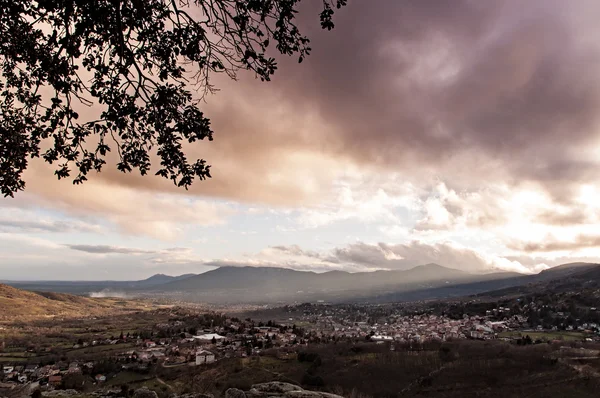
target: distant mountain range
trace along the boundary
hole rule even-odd
[[[382,302],[437,299],[470,295],[532,285],[538,283],[563,279],[587,271],[600,270],[600,264],[582,263],[565,264],[530,276],[512,272],[496,272],[485,274],[474,274],[432,263],[400,271],[384,271],[353,273],[338,271],[319,273],[271,267],[222,267],[200,274],[189,274],[177,276],[158,274],[142,281],[62,282],[6,282],[13,286],[29,290],[64,292],[79,294],[88,294],[101,291],[107,296],[114,292],[122,292],[134,296],[158,296],[190,301],[225,304],[230,303],[284,303],[321,300],[329,302]]]

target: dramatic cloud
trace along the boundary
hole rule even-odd
[[[214,179],[195,185],[189,193],[277,204],[310,204],[329,192],[330,184],[351,164],[367,169],[402,171],[407,180],[419,181],[422,176],[443,175],[450,185],[480,185],[492,179],[514,183],[528,181],[538,184],[560,199],[569,200],[574,184],[596,178],[597,157],[587,149],[598,146],[600,87],[595,75],[600,65],[600,45],[593,38],[600,30],[592,16],[600,10],[600,5],[592,1],[580,1],[573,4],[552,0],[478,2],[463,0],[453,2],[378,0],[354,3],[339,12],[334,31],[322,32],[311,8],[301,15],[303,28],[313,39],[313,55],[300,65],[284,57],[274,81],[267,84],[253,81],[248,74],[242,74],[239,83],[216,79],[222,91],[210,98],[205,108],[217,132],[215,141],[190,147],[191,154],[208,158],[214,166]],[[166,180],[123,175],[109,168],[97,178],[132,187],[171,192],[176,189]]]
[[[111,255],[135,260],[141,275],[151,267],[189,267],[229,265],[282,266],[299,269],[343,270],[404,269],[429,262],[472,271],[498,269],[534,272],[573,258],[597,261],[600,256],[597,226],[600,221],[600,110],[600,47],[599,2],[592,0],[569,2],[558,0],[439,1],[374,0],[352,2],[336,14],[336,28],[330,32],[321,31],[313,4],[306,3],[298,16],[302,28],[312,39],[313,54],[298,66],[297,61],[280,56],[278,70],[272,82],[262,84],[243,72],[235,83],[219,76],[213,81],[221,90],[202,107],[215,129],[215,141],[188,146],[189,158],[203,157],[213,165],[213,178],[183,191],[161,178],[119,173],[111,164],[80,187],[66,181],[56,182],[53,170],[34,159],[26,175],[27,191],[0,209],[0,232],[27,235],[86,234],[86,238],[50,241],[70,253],[85,256],[76,260],[98,264],[104,250],[138,245],[145,238],[193,248],[140,254],[110,251]],[[17,261],[17,253],[10,252],[0,266]],[[140,241],[122,244],[122,236]],[[88,251],[67,249],[64,242]]]

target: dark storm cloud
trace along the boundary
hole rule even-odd
[[[203,106],[216,131],[214,143],[203,142],[190,148],[190,158],[203,157],[213,165],[213,180],[196,183],[188,193],[231,198],[235,200],[295,206],[323,201],[334,180],[348,163],[361,167],[401,173],[407,181],[422,183],[422,173],[439,177],[452,187],[475,191],[488,184],[516,185],[525,182],[537,183],[563,204],[570,204],[581,183],[598,182],[597,160],[583,151],[599,138],[600,80],[596,77],[600,68],[600,28],[595,17],[600,8],[598,1],[518,0],[477,1],[471,0],[371,0],[352,2],[336,14],[336,29],[326,33],[319,28],[317,10],[307,2],[299,16],[300,27],[312,40],[313,53],[300,65],[293,59],[279,56],[279,68],[272,82],[262,83],[241,72],[237,82],[215,78],[215,84],[223,89]],[[142,191],[176,191],[171,183],[158,178],[124,175],[108,167],[97,178]],[[76,196],[82,191],[45,192],[46,175],[28,188],[56,201],[58,196]],[[472,221],[476,223],[504,222],[493,215]],[[438,226],[423,224],[422,228],[431,229]]]
[[[538,181],[557,197],[571,185],[594,177],[595,161],[581,158],[576,150],[590,143],[597,135],[600,82],[597,78],[600,62],[597,40],[585,39],[590,35],[597,35],[596,22],[584,16],[599,11],[599,4],[593,2],[521,1],[478,2],[474,1],[383,1],[355,2],[339,13],[335,30],[331,32],[310,32],[314,37],[314,55],[298,67],[284,64],[274,84],[294,100],[312,104],[333,127],[333,131],[319,139],[331,149],[362,162],[390,167],[429,167],[440,173],[452,173],[441,167],[449,161],[471,156],[481,158],[483,162],[498,163],[511,179]],[[474,182],[485,178],[472,168],[467,178]]]

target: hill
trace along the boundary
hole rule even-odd
[[[554,294],[566,292],[577,292],[586,289],[600,289],[600,264],[596,263],[571,263],[562,265],[543,271],[536,275],[524,276],[518,280],[519,283],[514,285],[496,289],[489,289],[479,292],[479,296],[495,297],[521,295],[525,295],[539,293],[547,293]]]
[[[13,282],[11,286],[37,291],[64,292],[101,297],[122,293],[128,296],[163,297],[184,301],[217,304],[284,304],[296,302],[312,302],[322,300],[328,302],[370,302],[377,303],[440,299],[490,293],[496,295],[522,293],[532,289],[556,288],[562,284],[564,289],[571,289],[595,279],[600,269],[597,263],[573,263],[561,265],[534,275],[527,275],[511,272],[494,272],[486,274],[475,274],[431,263],[404,270],[350,273],[343,271],[333,271],[322,273],[271,267],[221,267],[202,274],[189,274],[178,276],[157,274],[145,280],[122,282],[115,281],[93,282]]]
[[[476,282],[503,280],[513,278],[522,274],[504,273],[477,275],[435,264],[427,264],[400,271],[385,271],[350,273],[342,271],[319,273],[280,268],[260,267],[223,267],[198,275],[152,287],[151,291],[177,295],[185,299],[216,303],[253,302],[272,302],[309,301],[313,300],[342,301],[358,300],[384,294],[396,292],[409,292],[439,288],[444,286]]]
[[[95,292],[120,292],[142,290],[168,283],[185,279],[197,275],[195,274],[186,274],[178,276],[171,276],[163,274],[156,274],[146,279],[135,281],[33,281],[0,281],[1,283],[21,289],[33,291],[46,291],[66,293],[81,295],[88,295]]]
[[[140,310],[146,308],[143,303],[135,301],[126,301],[115,299],[95,299],[63,293],[45,292],[33,292],[15,288],[4,284],[0,284],[0,321],[14,320],[17,316],[19,320],[48,317],[72,317],[95,316],[124,311]]]

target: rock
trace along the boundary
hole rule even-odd
[[[185,394],[178,396],[175,397],[179,398],[214,398],[214,396],[213,394],[203,393],[187,393],[189,394]]]
[[[304,391],[289,391],[285,393],[285,398],[344,398],[340,396],[333,394],[321,392],[302,390]]]
[[[269,382],[267,383],[256,384],[252,386],[252,389],[256,390],[260,393],[275,394],[284,394],[290,391],[305,391],[300,387],[289,383],[279,382]]]
[[[243,391],[239,389],[235,388],[229,388],[225,393],[225,398],[246,398],[246,393]]]
[[[321,393],[313,391],[309,391],[303,390],[305,391],[289,391],[285,393],[285,397],[288,398],[322,398],[322,397]]]
[[[133,395],[133,398],[158,398],[158,396],[156,392],[152,391],[147,388],[144,387],[136,390],[135,391]]]
[[[44,392],[41,394],[45,397],[68,397],[72,396],[81,395],[78,391],[72,389],[69,389],[65,390],[56,390]]]

